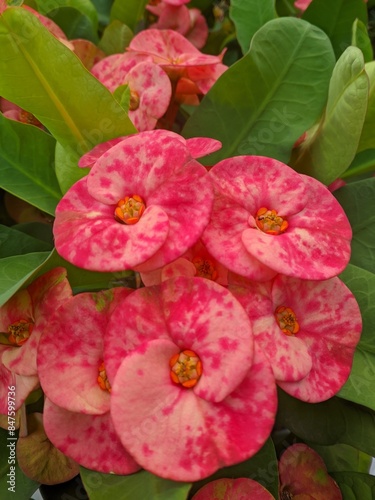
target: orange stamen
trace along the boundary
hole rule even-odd
[[[202,257],[197,256],[192,259],[192,263],[193,263],[196,269],[196,276],[202,277],[207,279],[214,280],[217,278],[218,274],[215,268],[214,264],[210,259]]]
[[[119,200],[119,201],[115,210],[115,219],[119,222],[129,225],[137,223],[141,217],[144,212],[146,207],[144,201],[140,196],[135,194],[131,197],[128,196],[123,199]]]
[[[104,366],[104,362],[102,362],[99,367],[98,369],[99,375],[97,378],[97,382],[98,382],[100,388],[109,392],[111,392],[111,387],[107,377],[106,371]]]
[[[274,315],[279,326],[283,333],[289,336],[293,336],[298,332],[300,328],[297,320],[296,315],[292,309],[284,306],[280,306],[276,308]]]
[[[31,334],[34,326],[34,323],[30,320],[26,320],[22,319],[8,326],[8,331],[9,335],[8,339],[10,343],[16,346],[21,346],[27,341]]]
[[[201,377],[203,370],[201,360],[195,352],[187,349],[172,356],[169,363],[171,368],[170,375],[173,382],[181,385],[186,388],[191,388],[195,386]]]
[[[288,227],[288,223],[285,219],[278,215],[276,210],[272,209],[272,211],[265,207],[261,207],[257,212],[255,219],[257,227],[261,230],[267,234],[276,235],[282,234]]]

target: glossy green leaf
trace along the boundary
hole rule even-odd
[[[375,476],[371,475],[351,472],[336,472],[332,474],[333,479],[337,482],[341,490],[343,496],[343,500],[373,500],[375,497]]]
[[[352,31],[352,45],[358,47],[362,51],[364,56],[365,62],[369,62],[373,60],[374,55],[370,37],[369,37],[366,25],[358,19],[356,19],[353,24]]]
[[[296,0],[276,0],[276,7],[277,13],[281,16],[291,16],[296,15],[297,11],[295,7],[294,6],[294,1]]]
[[[113,0],[90,0],[96,9],[98,16],[99,24],[103,26],[104,26],[108,25],[110,17],[110,12],[113,2]]]
[[[126,111],[128,111],[130,103],[130,88],[128,84],[124,84],[117,87],[113,94],[116,99]]]
[[[189,498],[194,494],[202,487],[206,484],[214,480],[222,478],[238,478],[243,477],[253,479],[262,484],[276,499],[278,496],[278,464],[275,449],[272,440],[268,439],[263,447],[251,458],[238,464],[220,469],[215,473],[207,478],[197,482],[193,483]]]
[[[6,226],[0,225],[0,259],[11,256],[44,251],[51,251],[52,249],[51,245],[39,239],[35,238],[15,229]]]
[[[369,149],[375,149],[375,136],[374,132],[375,124],[375,61],[366,64],[365,69],[370,81],[369,98],[367,111],[358,147],[358,152]]]
[[[276,424],[288,429],[302,440],[321,445],[331,445],[339,443],[347,444],[358,449],[371,456],[375,456],[375,413],[352,403],[336,397],[320,403],[313,404],[304,402],[294,398],[279,389],[279,405]]]
[[[268,22],[254,35],[250,51],[222,75],[187,122],[183,132],[184,137],[207,136],[220,140],[223,145],[222,149],[206,158],[204,164],[211,165],[227,157],[246,154],[267,156],[288,162],[294,142],[315,123],[321,114],[327,95],[329,81],[334,64],[334,56],[330,42],[322,31],[306,22],[293,18],[280,18]]]
[[[50,12],[49,15],[53,20],[64,32],[68,39],[86,39],[94,43],[98,43],[97,26],[96,22],[96,26],[92,23],[91,19],[78,10],[72,7],[61,7]]]
[[[352,27],[354,22],[357,18],[365,24],[367,24],[367,10],[366,5],[363,0],[352,0],[348,1],[338,0],[314,0],[305,11],[302,18],[319,27],[328,35],[331,40],[337,59],[351,43],[352,39]]]
[[[9,441],[7,437],[11,437],[6,430],[0,428],[0,448],[2,451],[0,455],[0,484],[1,500],[25,500],[29,499],[38,488],[40,484],[25,476],[18,466],[17,462],[13,463],[13,452],[11,457],[10,452],[11,448],[7,446],[11,443],[16,444],[16,441]],[[13,487],[12,483],[7,483],[13,478],[7,474],[11,474],[14,472],[9,467],[15,467],[14,471],[15,473],[15,485],[13,489],[8,489]],[[7,463],[9,458],[11,463]]]
[[[341,175],[350,165],[356,153],[367,109],[369,84],[365,69],[363,55],[360,49],[350,46],[341,56],[334,69],[329,88],[328,102],[323,116],[320,123],[314,127],[314,131],[309,131],[306,139],[293,155],[291,165],[298,171],[309,175],[328,185]]]
[[[0,306],[2,305],[20,289],[26,282],[47,259],[51,252],[37,252],[21,255],[17,255],[4,258],[0,260]]]
[[[52,225],[40,222],[26,222],[24,223],[20,223],[12,226],[12,229],[16,230],[35,239],[48,244],[51,250],[53,246],[53,240]]]
[[[127,116],[108,90],[87,71],[77,57],[66,47],[50,34],[32,14],[21,8],[8,8],[0,18],[0,42],[2,49],[0,55],[0,94],[36,115],[64,147],[71,146],[80,156],[98,143],[115,137],[135,132],[135,128]]]
[[[139,21],[144,17],[145,7],[149,0],[115,0],[112,6],[110,18],[111,22],[116,19],[120,21],[129,27],[134,32]]]
[[[57,203],[61,198],[61,194],[53,166],[54,156],[54,150],[56,142],[50,135],[34,126],[24,124],[6,118],[0,113],[0,187],[47,213],[54,214]]]
[[[231,3],[229,13],[231,19],[235,25],[237,34],[237,38],[243,52],[246,53],[250,47],[251,40],[256,31],[262,27],[267,22],[275,18],[276,17],[275,4],[275,0],[248,0],[245,2],[242,0],[232,0]]]
[[[351,446],[343,444],[339,444],[328,446],[324,446],[313,444],[307,441],[307,444],[313,448],[323,459],[329,473],[334,472],[351,471],[355,472],[368,473],[372,461],[372,457]]]
[[[340,276],[345,283],[355,296],[360,307],[363,321],[363,328],[360,341],[356,349],[352,369],[349,379],[340,391],[338,395],[343,398],[353,401],[375,410],[375,332],[375,274],[369,272],[353,265],[349,265]],[[375,449],[373,455],[375,457]]]
[[[90,20],[94,30],[97,31],[98,25],[98,15],[96,10],[93,4],[90,0],[55,0],[48,2],[45,0],[36,0],[39,12],[44,15],[48,15],[48,13],[52,12],[60,8],[69,7],[73,8],[78,11],[85,16]],[[53,15],[49,16],[56,22]]]
[[[78,167],[78,161],[80,157],[75,151],[74,149],[68,146],[64,148],[60,143],[56,143],[55,156],[55,167],[56,175],[61,191],[65,194],[68,189],[76,182],[83,177],[89,172],[90,168],[82,168]]]
[[[103,500],[103,498],[113,498],[117,500],[151,499],[154,500],[185,500],[192,483],[182,483],[169,480],[158,477],[146,471],[141,471],[128,476],[119,476],[111,474],[104,474],[90,470],[81,467],[81,477],[85,488],[91,500]]]
[[[352,227],[353,233],[351,260],[350,263],[369,271],[375,275],[375,177],[350,183],[333,193],[344,209]]]
[[[106,27],[104,31],[101,39],[99,43],[99,46],[107,55],[111,55],[117,53],[123,53],[133,37],[133,33],[130,28],[118,20],[114,20]]]
[[[374,172],[375,174],[375,149],[370,149],[359,152],[356,156],[353,161],[348,170],[341,175],[341,178],[344,179]]]

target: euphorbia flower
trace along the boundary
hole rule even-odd
[[[144,284],[148,286],[161,283],[161,282],[174,277],[181,276],[194,277],[194,276],[206,278],[225,286],[227,283],[228,270],[223,266],[213,257],[209,253],[201,241],[198,241],[192,248],[188,249],[183,256],[160,269],[146,273],[141,273],[141,278]]]
[[[32,113],[28,112],[17,105],[9,101],[4,98],[0,97],[0,110],[5,117],[23,123],[36,126],[42,129],[44,129],[42,124]]]
[[[129,53],[146,56],[151,56],[154,62],[162,67],[167,73],[173,82],[177,82],[176,96],[182,99],[184,94],[205,94],[228,67],[221,63],[224,53],[224,51],[218,56],[203,54],[183,36],[172,30],[165,30],[149,29],[140,32],[132,40],[128,48]],[[179,88],[178,83],[180,79],[185,80],[184,88]],[[192,87],[187,90],[187,83]]]
[[[0,308],[0,329],[5,345],[1,346],[1,377],[8,380],[10,386],[13,378],[17,384],[17,408],[21,405],[29,393],[38,386],[36,355],[37,348],[42,334],[49,322],[50,316],[73,294],[66,277],[66,270],[62,268],[55,268],[36,279],[25,289],[19,291]]]
[[[105,58],[92,68],[92,72],[96,78],[100,81],[112,92],[122,85],[128,85],[130,94],[129,111],[129,116],[135,126],[139,131],[152,130],[156,125],[158,119],[163,116],[167,109],[171,99],[172,89],[170,81],[164,70],[151,61],[145,61],[133,64],[136,60],[122,54],[115,54],[110,57],[109,63]],[[109,72],[111,66],[115,67],[115,71]]]
[[[227,478],[222,478],[209,482],[204,486],[193,496],[192,500],[270,500],[274,500],[274,496],[258,482],[248,478],[239,478],[235,479]]]
[[[336,394],[346,381],[350,373],[355,349],[360,337],[362,322],[359,307],[353,295],[343,282],[337,277],[324,281],[306,281],[279,275],[273,281],[262,283],[251,282],[245,279],[237,279],[237,283],[228,287],[243,305],[251,320],[256,342],[261,347],[271,363],[276,381],[281,388],[296,398],[310,402],[317,402],[325,400]]]
[[[234,272],[254,280],[267,280],[279,273],[300,278],[317,280],[330,278],[340,273],[346,266],[350,257],[350,242],[352,235],[350,224],[341,206],[325,186],[313,178],[297,173],[289,167],[274,159],[255,156],[239,156],[221,161],[210,170],[209,175],[215,186],[215,199],[211,220],[202,237],[207,249],[220,262]]]
[[[171,29],[179,33],[192,43],[196,48],[201,49],[206,43],[208,36],[208,27],[204,17],[199,9],[190,9],[183,5],[174,5],[166,1],[162,1],[156,5],[148,5],[146,7],[150,12],[158,17],[158,21],[150,25],[150,29]]]
[[[219,468],[245,460],[259,450],[269,435],[273,424],[276,407],[276,397],[272,371],[259,348],[253,349],[252,333],[247,315],[238,302],[224,287],[206,279],[179,277],[155,286],[138,289],[126,298],[113,312],[106,332],[104,358],[109,379],[113,380],[111,398],[111,413],[115,428],[124,446],[142,467],[159,476],[181,481],[194,481],[210,475]]]
[[[117,271],[134,268],[142,272],[159,268],[179,257],[199,239],[210,218],[213,196],[206,169],[192,158],[188,148],[174,133],[159,131],[152,131],[130,136],[107,151],[95,162],[88,176],[74,184],[57,206],[54,232],[57,251],[69,261],[82,268],[101,271]],[[197,138],[199,146],[205,141]]]
[[[61,307],[58,313],[50,318],[49,326],[42,338],[38,352],[38,368],[42,387],[47,399],[44,410],[44,424],[46,433],[53,444],[65,454],[86,467],[103,472],[114,472],[118,474],[129,474],[140,468],[123,448],[114,431],[109,411],[110,403],[111,379],[107,377],[103,356],[103,343],[108,320],[113,310],[133,290],[122,288],[116,288],[98,293],[84,293],[74,296]]]
[[[303,443],[297,443],[287,448],[285,452],[283,453],[279,462],[280,490],[280,500],[296,499],[333,500],[342,500],[342,494],[337,484],[329,475],[323,459],[312,449]]]

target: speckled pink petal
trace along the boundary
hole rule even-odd
[[[192,44],[199,49],[202,49],[206,43],[208,36],[209,32],[207,23],[205,18],[202,14],[200,10],[195,8],[190,8],[189,10],[191,30],[185,35]]]
[[[196,395],[207,401],[219,402],[228,396],[243,379],[252,364],[253,356],[253,336],[249,320],[246,313],[231,293],[225,288],[207,279],[180,277],[176,279],[164,281],[161,286],[164,314],[171,338],[181,351],[186,348],[192,350],[200,357],[203,367],[203,373],[199,382],[193,389]]]
[[[3,353],[3,364],[10,370],[19,375],[28,376],[37,376],[36,355],[40,337],[47,326],[51,315],[58,309],[63,302],[72,296],[72,291],[68,281],[66,269],[59,267],[51,270],[33,281],[26,291],[18,292],[14,297],[17,301],[17,295],[25,292],[29,294],[33,307],[32,316],[21,316],[17,319],[33,319],[34,323],[33,329],[29,338],[24,344],[19,347],[12,347]],[[13,307],[12,301],[9,307]]]
[[[78,162],[78,166],[82,168],[91,167],[104,153],[110,149],[115,145],[123,141],[127,137],[119,137],[114,139],[113,139],[97,145],[91,150],[87,153],[82,156]]]
[[[129,109],[129,116],[136,128],[140,131],[152,130],[156,126],[157,120],[163,116],[169,105],[172,93],[172,88],[170,80],[165,71],[155,64],[151,62],[141,62],[131,69],[125,78],[124,83],[128,84],[131,92],[137,93],[139,97],[139,107],[134,110]]]
[[[354,297],[346,286],[337,277],[323,282],[305,281],[279,276],[275,280],[273,291],[273,303],[293,308],[300,326],[300,331],[297,335],[308,347],[313,359],[313,366],[311,372],[299,382],[279,384],[286,392],[304,401],[317,402],[325,400],[336,394],[346,381],[350,372],[356,345],[359,341],[362,325],[360,310]]]
[[[179,6],[184,4],[189,3],[190,0],[162,0],[166,3],[172,5]]]
[[[55,245],[59,254],[67,260],[81,268],[100,271],[121,271],[125,269],[130,269],[151,257],[163,244],[169,234],[169,223],[167,214],[160,208],[156,206],[149,207],[144,213],[138,223],[129,226],[118,222],[114,219],[115,205],[105,205],[93,199],[89,194],[86,186],[87,176],[72,186],[57,206],[54,227]]]
[[[191,27],[190,17],[189,10],[185,5],[174,5],[163,2],[155,7],[157,8],[148,8],[148,10],[159,16],[157,22],[150,25],[149,29],[170,29],[175,31],[179,33],[184,36],[187,34]]]
[[[93,470],[105,473],[112,473],[120,475],[125,475],[133,473],[141,469],[122,446],[114,430],[109,412],[102,415],[85,415],[81,413],[75,413],[65,410],[54,404],[47,398],[45,402],[43,417],[45,431],[49,439],[58,449],[84,467]]]
[[[103,361],[103,340],[109,316],[115,306],[127,296],[131,290],[120,288],[94,294],[90,293],[78,294],[64,304],[57,313],[50,318],[48,330],[44,333],[39,345],[38,354],[38,371],[43,390],[47,397],[56,404],[70,411],[96,415],[102,414],[109,411],[109,392],[101,389],[97,381],[99,373],[98,369]]]
[[[270,362],[276,380],[285,381],[299,381],[311,371],[313,362],[307,344],[297,336],[286,336],[279,327],[275,319],[274,312],[276,308],[272,302],[271,293],[272,282],[258,283],[247,281],[244,286],[233,285],[229,285],[229,289],[240,302],[248,315],[251,322],[254,335],[255,343],[260,346]],[[284,305],[283,302],[277,305]]]
[[[210,89],[216,81],[228,68],[226,65],[219,63],[212,65],[191,67],[187,68],[187,74],[195,83],[200,93],[205,95]]]
[[[125,53],[123,54],[113,54],[101,60],[91,68],[91,73],[106,87],[112,92],[118,87],[124,84],[125,78],[130,70],[138,63],[148,59],[147,57],[135,54]]]
[[[242,241],[242,234],[248,227],[248,211],[244,207],[225,196],[217,193],[215,197],[210,221],[203,233],[202,240],[208,250],[219,262],[230,270],[236,273],[255,280],[264,281],[272,278],[278,273],[263,264],[248,253]]]
[[[198,137],[194,138],[186,139],[186,144],[189,150],[192,157],[195,158],[200,158],[219,150],[222,146],[222,143],[220,141],[210,138],[206,138]]]
[[[141,273],[141,279],[145,286],[157,285],[164,281],[168,279],[175,278],[180,276],[193,277],[196,275],[196,269],[193,263],[185,258],[180,258],[167,265],[160,269],[146,273]]]
[[[176,386],[170,379],[168,362],[176,347],[172,342],[164,340],[154,340],[142,346],[126,357],[119,369],[114,382],[111,400],[111,413],[115,428],[123,444],[141,466],[158,476],[180,481],[195,481],[208,476],[221,467],[243,461],[257,452],[265,442],[273,426],[276,409],[276,392],[271,369],[258,350],[252,368],[234,392],[219,404],[213,404],[205,401],[196,396],[193,391]],[[148,375],[152,368],[152,382]]]
[[[12,324],[21,320],[21,319],[34,321],[34,313],[32,305],[32,301],[29,293],[27,289],[19,291],[8,300],[4,305],[0,307],[0,332],[8,332],[8,327]]]
[[[97,63],[101,60],[106,57],[105,53],[91,41],[83,39],[76,39],[69,41],[73,46],[73,51],[81,61],[85,67],[89,70]]]

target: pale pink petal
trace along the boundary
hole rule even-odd
[[[152,29],[170,29],[175,31],[179,33],[184,36],[187,34],[190,29],[191,25],[189,10],[185,5],[174,5],[163,2],[158,6],[157,14],[159,17],[156,23],[151,24],[149,28]],[[148,11],[149,10],[156,14],[156,9],[151,10],[149,7]]]
[[[137,224],[127,225],[117,222],[114,217],[115,205],[105,205],[92,198],[88,193],[86,185],[87,176],[72,186],[60,202],[56,210],[56,217],[54,225],[54,232],[56,249],[61,256],[79,267],[86,269],[101,271],[121,271],[125,269],[130,269],[149,258],[157,251],[167,238],[169,230],[169,224],[168,217],[162,209],[156,206],[151,206],[146,210]]]
[[[166,3],[172,5],[179,6],[184,4],[189,3],[190,0],[162,0]]]
[[[226,65],[219,63],[214,65],[188,68],[187,74],[195,83],[198,88],[200,93],[205,95],[210,89],[216,81],[228,68]]]
[[[180,258],[167,265],[160,269],[146,273],[141,273],[141,279],[145,286],[157,285],[164,281],[168,279],[175,278],[180,276],[193,277],[196,275],[196,269],[193,263],[185,258]]]
[[[126,139],[128,137],[119,137],[97,145],[91,150],[80,158],[78,165],[80,168],[90,167],[106,152],[114,146]]]
[[[294,3],[294,7],[302,11],[305,11],[311,2],[313,0],[296,0]]]
[[[54,404],[47,398],[44,405],[43,419],[45,431],[49,439],[59,450],[82,466],[86,468],[104,473],[112,473],[120,475],[125,475],[133,473],[141,469],[122,446],[114,430],[109,412],[102,415],[87,415],[80,413],[75,413],[65,410]]]
[[[92,67],[101,60],[106,57],[106,54],[93,43],[91,41],[83,39],[75,39],[70,41],[73,47],[74,52],[88,70],[91,70]]]
[[[199,158],[205,156],[221,149],[222,145],[220,141],[210,138],[196,137],[198,138],[194,138],[186,139],[186,144],[189,150],[192,157],[195,158]]]
[[[150,62],[142,62],[133,67],[129,72],[125,78],[124,83],[128,84],[131,92],[137,93],[139,97],[139,107],[134,110],[129,110],[129,116],[136,128],[140,131],[151,130],[156,126],[157,120],[163,116],[169,105],[172,93],[172,87],[168,76],[160,67]]]
[[[125,78],[131,69],[137,64],[149,58],[141,55],[126,53],[122,54],[113,54],[101,60],[91,68],[91,73],[106,87],[112,92],[118,87],[125,83]]]
[[[205,17],[201,13],[200,9],[191,8],[189,10],[190,18],[191,30],[185,35],[192,44],[199,49],[203,48],[207,40],[209,32],[207,23]]]
[[[95,294],[87,293],[78,294],[65,303],[55,315],[51,316],[48,328],[44,333],[40,342],[38,352],[38,372],[43,390],[47,397],[56,404],[70,411],[96,415],[106,413],[109,409],[109,403],[110,395],[108,391],[101,389],[98,383],[99,367],[103,361],[103,340],[109,316],[115,306],[120,303],[132,290],[119,288]]]
[[[253,365],[243,381],[232,394],[218,404],[213,404],[201,399],[192,391],[174,385],[170,378],[168,362],[176,347],[172,342],[164,340],[155,340],[141,347],[126,357],[119,369],[115,379],[111,400],[111,413],[115,428],[123,444],[141,466],[158,476],[180,481],[195,481],[208,476],[221,467],[243,461],[257,452],[265,442],[273,426],[276,409],[276,392],[271,369],[260,351],[256,351]],[[152,379],[148,374],[152,367]]]

